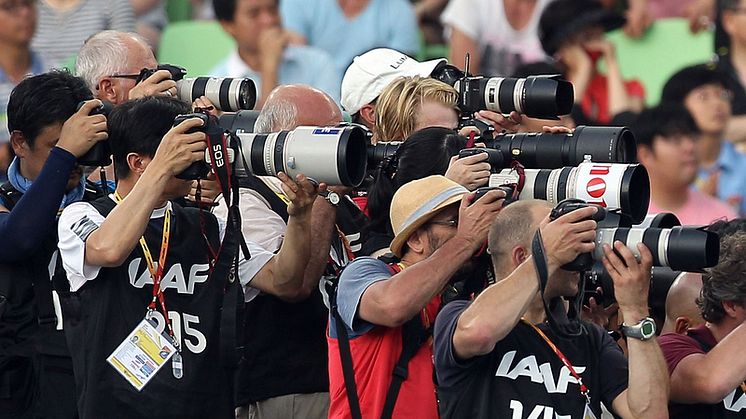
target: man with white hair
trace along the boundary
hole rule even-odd
[[[143,68],[156,68],[158,63],[147,41],[138,34],[111,30],[106,30],[98,33],[89,38],[79,52],[76,63],[76,74],[84,79],[96,98],[116,105],[128,100],[147,96],[160,95],[176,96],[176,82],[171,79],[171,74],[166,70],[159,70],[149,77],[137,84],[140,72]]]

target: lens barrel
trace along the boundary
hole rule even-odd
[[[257,96],[255,83],[250,78],[226,78],[204,77],[197,77],[195,78],[187,78],[177,81],[177,85],[178,97],[182,100],[190,103],[202,96],[206,96],[213,104],[219,110],[230,112],[253,109],[256,103]]]
[[[300,173],[321,182],[331,185],[357,186],[361,184],[366,173],[367,153],[366,149],[367,133],[363,128],[354,125],[342,127],[321,127],[303,126],[291,131],[283,131],[266,134],[237,132],[243,159],[237,159],[236,172],[237,176],[247,176],[251,174],[262,176],[275,176],[281,171],[292,177]]]

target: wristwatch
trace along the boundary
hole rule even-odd
[[[333,191],[326,191],[319,194],[319,195],[325,198],[329,204],[335,207],[337,207],[339,204],[341,200],[340,195]]]
[[[620,328],[623,335],[629,338],[633,338],[645,341],[650,339],[656,335],[656,322],[650,317],[646,317],[635,325],[630,325],[622,324]]]

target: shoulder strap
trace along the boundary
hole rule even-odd
[[[423,344],[427,341],[432,332],[432,328],[425,329],[419,313],[402,326],[402,352],[392,372],[392,380],[387,393],[385,402],[381,417],[383,419],[391,419],[402,384],[408,377],[408,365],[410,361],[415,355]]]
[[[287,224],[289,217],[287,210],[287,204],[263,181],[254,175],[250,175],[247,177],[243,177],[239,179],[239,186],[243,188],[251,189],[255,191],[265,198],[269,204],[271,209],[283,219]]]
[[[0,199],[2,199],[2,203],[8,210],[12,210],[22,196],[22,193],[17,190],[12,186],[10,182],[4,182],[0,187]]]
[[[342,367],[346,392],[352,419],[362,419],[360,404],[354,373],[353,363],[350,345],[346,327],[338,311],[337,298],[337,283],[331,281],[327,281],[326,288],[330,304],[330,313],[335,324],[340,356]]]

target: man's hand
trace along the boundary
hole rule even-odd
[[[617,314],[619,308],[617,303],[615,302],[606,307],[605,307],[597,302],[595,297],[591,297],[590,296],[588,306],[582,306],[581,318],[586,321],[594,323],[603,328],[609,331],[610,319]],[[602,290],[599,286],[596,291],[597,295],[602,295]]]
[[[692,33],[696,33],[702,30],[709,29],[712,24],[715,11],[716,0],[696,0],[684,9],[684,15],[689,21],[689,28]]]
[[[282,59],[282,55],[290,39],[289,35],[285,30],[280,27],[274,27],[265,30],[261,33],[259,41],[259,52],[261,59],[262,70],[268,69],[273,70],[277,70]]]
[[[139,83],[129,91],[129,100],[150,96],[167,96],[176,97],[177,94],[176,81],[171,79],[171,73],[166,70],[158,70],[148,78]]]
[[[218,182],[214,173],[211,171],[205,179],[195,180],[192,183],[190,191],[187,197],[188,200],[199,204],[208,206],[217,205],[215,201],[222,192]],[[200,199],[198,203],[197,199],[197,190],[198,182],[200,187]]]
[[[653,18],[649,12],[645,4],[639,4],[632,2],[626,14],[627,23],[624,27],[624,31],[626,35],[632,38],[640,38],[651,25],[653,21]]]
[[[501,209],[506,195],[504,191],[492,190],[474,202],[475,193],[466,194],[462,199],[459,211],[458,231],[454,237],[460,237],[468,242],[471,246],[474,252],[478,251],[486,241],[490,226]]]
[[[513,111],[507,116],[503,115],[499,113],[487,110],[481,110],[473,114],[474,118],[484,122],[492,126],[497,133],[514,133],[519,131],[521,125],[522,119],[521,115],[517,112]],[[475,127],[465,127],[459,130],[459,134],[468,137],[472,131],[476,131],[477,134],[479,134]]]
[[[614,44],[607,39],[603,38],[599,38],[591,41],[585,42],[583,45],[588,51],[599,52],[603,55],[604,59],[613,59],[616,57]]]
[[[326,190],[327,185],[323,183],[317,185],[309,180],[305,175],[301,174],[296,175],[295,181],[282,172],[278,172],[277,176],[283,183],[282,188],[287,198],[291,201],[288,207],[288,215],[298,217],[310,215],[314,202],[319,193]]]
[[[487,161],[488,153],[482,153],[462,158],[458,156],[453,156],[450,161],[449,166],[444,176],[465,187],[470,190],[474,190],[479,187],[485,185],[489,179],[491,166]]]
[[[106,117],[102,114],[90,115],[90,112],[95,108],[102,105],[101,100],[93,99],[85,102],[78,111],[65,121],[62,127],[59,140],[56,145],[72,154],[76,157],[81,157],[96,143],[107,139],[108,138]]]
[[[648,248],[642,243],[636,244],[640,255],[639,263],[630,249],[620,241],[614,241],[614,249],[618,254],[614,252],[608,244],[604,245],[603,265],[613,280],[615,296],[625,320],[634,323],[645,317],[648,312],[648,295],[653,257]],[[629,316],[643,316],[639,318],[633,318]]]
[[[593,207],[586,207],[568,213],[552,221],[547,217],[540,223],[540,227],[547,263],[550,270],[556,269],[574,260],[579,254],[591,252],[595,249],[596,221],[590,219],[597,209]]]
[[[160,167],[165,170],[169,175],[174,176],[182,172],[192,163],[197,161],[204,160],[206,145],[204,132],[197,132],[186,134],[190,129],[199,127],[203,125],[203,121],[198,118],[190,118],[169,130],[163,138],[150,165]]]
[[[192,107],[193,111],[196,111],[198,109],[205,109],[209,114],[219,118],[224,112],[218,109],[217,109],[213,103],[205,96],[201,96],[194,100]]]

